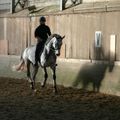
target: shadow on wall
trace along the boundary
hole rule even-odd
[[[100,49],[96,51],[95,52],[95,59],[99,60],[97,59],[99,58],[100,60],[100,56],[103,58],[101,59],[107,62],[99,63],[88,63],[82,66],[82,68],[81,68],[75,81],[73,82],[73,86],[76,87],[80,85],[82,85],[82,89],[87,89],[90,84],[92,84],[93,90],[94,91],[99,92],[100,90],[101,84],[105,76],[106,71],[112,72],[112,71],[114,67],[114,63],[113,61],[109,61],[109,55],[105,56],[104,55],[102,47],[101,49]]]

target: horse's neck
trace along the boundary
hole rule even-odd
[[[45,66],[45,65],[47,62],[48,58],[52,55],[50,51],[52,50],[50,50],[51,48],[52,42],[47,43],[49,44],[45,44],[43,51],[40,57],[40,60],[41,66]]]
[[[51,55],[53,54],[50,54],[55,52],[51,52],[54,50],[51,50],[53,42],[54,42],[55,38],[56,37],[50,37],[46,42],[41,56],[45,58],[46,58]]]
[[[49,43],[45,44],[43,52],[47,52],[48,55],[50,52],[50,51],[52,44],[53,41],[51,41],[53,40],[49,41]]]

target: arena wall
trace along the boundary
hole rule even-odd
[[[71,11],[64,11],[63,13],[51,14],[43,14],[46,16],[47,22],[51,29],[52,33],[58,33],[66,36],[63,43],[62,53],[61,58],[58,59],[57,74],[57,84],[62,85],[69,87],[81,88],[83,87],[92,91],[93,87],[93,83],[100,88],[100,92],[108,94],[119,95],[120,97],[120,77],[119,73],[120,69],[119,65],[120,57],[119,51],[120,49],[120,23],[119,25],[120,17],[120,9],[119,4],[107,4],[109,5],[103,4],[98,6],[98,4],[92,4],[84,7],[75,8]],[[28,46],[35,44],[34,32],[35,28],[39,25],[39,18],[42,14],[38,16],[31,15],[33,16],[0,16],[0,32],[0,48],[0,76],[8,77],[23,78],[27,80],[26,73],[13,72],[11,69],[11,66],[19,62],[19,57],[22,52],[22,50]],[[102,34],[101,39],[102,37],[102,41],[101,47],[95,47],[95,32],[99,30]],[[43,75],[41,69],[40,69],[36,79],[39,83],[43,79]],[[50,77],[48,81],[52,84],[52,77],[49,70]],[[111,56],[113,57],[111,60]]]
[[[56,14],[46,15],[47,23],[50,26],[52,33],[57,33],[63,35],[65,35],[65,38],[63,42],[62,55],[63,58],[80,59],[97,60],[110,59],[110,56],[113,54],[111,50],[112,50],[111,36],[115,36],[114,53],[114,58],[115,62],[120,60],[120,56],[119,52],[120,48],[120,26],[119,22],[120,20],[120,14],[119,10],[113,10],[114,8],[110,8],[108,7],[106,12],[106,8],[103,6],[102,8],[98,8],[97,7],[96,12],[92,12],[96,10],[89,8],[91,9],[85,10],[79,10],[77,7],[75,13],[70,13]],[[6,46],[6,47],[1,47],[1,51],[2,51],[0,54],[4,54],[5,53],[9,55],[20,55],[22,50],[28,46],[36,44],[36,41],[34,37],[34,32],[35,28],[39,25],[39,16],[32,16],[30,17],[1,17],[0,20],[0,25],[2,29],[0,29],[0,45],[2,46]],[[101,42],[101,46],[96,48],[95,43],[95,32],[98,32],[96,31],[100,31],[102,35]],[[8,52],[4,52],[4,49],[4,48],[8,49],[6,51]],[[79,11],[83,13],[77,13],[77,11]],[[110,10],[112,9],[112,13]],[[91,10],[91,12],[88,11]]]
[[[83,3],[88,3],[93,2],[91,3],[100,2],[116,2],[120,1],[120,0],[83,0]]]
[[[84,60],[68,59],[64,59],[58,58],[57,63],[58,64],[57,69],[57,84],[60,85],[68,87],[72,87],[81,89],[82,88],[92,91],[93,89],[93,83],[95,83],[95,86],[100,88],[100,90],[99,92],[107,94],[117,95],[120,96],[120,73],[119,75],[120,67],[120,63],[116,62],[111,67],[111,69],[108,65],[107,62],[94,61]],[[23,80],[21,79],[27,80],[26,73],[27,72],[16,72],[11,69],[14,64],[18,64],[19,62],[19,56],[2,56],[1,54],[0,59],[0,76],[5,77],[15,78],[19,79]],[[37,83],[38,82],[42,82],[43,78],[43,72],[40,68],[36,78]],[[48,79],[47,83],[52,84],[53,84],[52,75],[50,69],[48,69],[49,78]]]

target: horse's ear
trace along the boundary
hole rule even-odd
[[[65,34],[62,38],[63,40],[65,38]]]

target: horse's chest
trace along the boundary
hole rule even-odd
[[[42,53],[40,59],[41,65],[44,66],[50,66],[52,64],[56,64],[56,56],[51,54],[52,55],[46,55]]]

